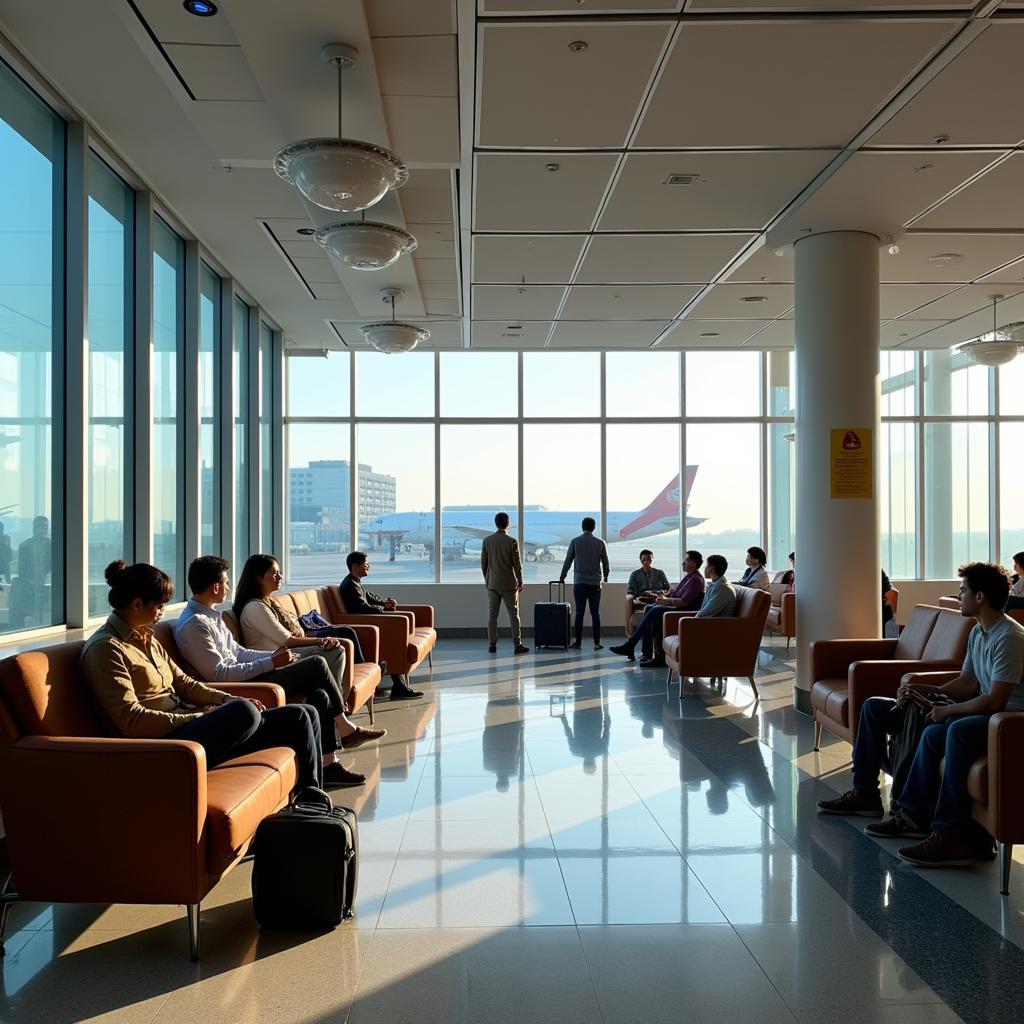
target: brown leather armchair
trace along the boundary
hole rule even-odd
[[[205,750],[195,742],[167,739],[131,739],[115,736],[94,703],[78,668],[83,641],[18,654],[0,662],[0,807],[4,819],[14,893],[6,893],[0,904],[0,950],[9,904],[20,898],[41,902],[185,904],[192,961],[199,957],[199,912],[202,899],[246,854],[259,822],[285,805],[298,778],[294,754],[289,748],[268,748],[207,769]],[[257,697],[268,707],[282,706],[285,694],[276,684],[217,684],[236,696]],[[73,854],[61,837],[73,837]]]
[[[695,613],[671,612],[665,614],[663,648],[668,671],[667,682],[671,681],[672,672],[676,672],[682,680],[687,677],[747,677],[756,698],[760,698],[753,675],[771,601],[768,592],[737,586],[737,602],[732,616],[698,618]]]
[[[904,674],[917,671],[958,670],[962,664],[973,619],[964,619],[958,612],[927,605],[917,605],[898,639],[847,639],[815,641],[811,645],[811,704],[816,725],[814,750],[818,750],[823,727],[853,745],[862,705],[867,698],[874,696],[894,697]]]
[[[796,637],[796,594],[787,591],[787,585],[778,580],[770,584],[771,605],[766,622],[766,631],[771,634],[786,637],[786,650],[789,651],[792,638]]]

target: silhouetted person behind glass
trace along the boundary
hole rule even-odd
[[[584,773],[593,774],[596,770],[596,758],[608,753],[610,734],[610,718],[600,683],[580,683],[575,686],[574,697],[573,724],[570,729],[566,715],[560,715],[571,753],[583,760]]]
[[[11,578],[12,549],[10,537],[6,534],[3,522],[0,520],[0,581],[9,583]]]
[[[33,535],[18,546],[18,575],[12,587],[10,623],[14,629],[48,624],[51,618],[46,590],[46,580],[52,570],[52,544],[48,534],[49,522],[46,516],[38,515],[33,520]]]
[[[519,774],[523,753],[524,726],[521,701],[517,692],[500,696],[491,696],[502,689],[501,684],[491,684],[485,715],[482,739],[482,767],[496,775],[496,789],[500,792],[507,792],[510,778]]]

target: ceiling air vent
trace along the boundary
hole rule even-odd
[[[674,173],[669,175],[665,182],[666,185],[673,186],[687,186],[692,184],[699,180],[700,175],[693,173]]]

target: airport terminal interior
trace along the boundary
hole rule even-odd
[[[1024,712],[996,713],[965,784],[962,806],[983,841],[964,862],[926,867],[900,856],[907,841],[865,833],[871,819],[818,810],[850,790],[866,697],[893,697],[908,672],[953,680],[985,617],[967,609],[965,563],[1024,564],[1024,236],[1024,2],[988,0],[0,0],[0,1021],[249,1024],[712,1022],[716,1024],[1001,1024],[1024,1019]],[[124,626],[150,652],[131,685],[171,655],[194,559],[218,555],[230,565],[215,604],[228,611],[250,556],[261,554],[266,606],[297,638],[311,610],[347,630],[341,679],[358,739],[340,759],[364,781],[327,792],[359,822],[355,903],[338,926],[260,927],[253,893],[255,833],[287,809],[301,756],[281,746],[214,764],[195,741],[128,737],[105,718],[78,657],[111,614],[110,563],[149,563],[174,581],[151,647],[143,620]],[[691,572],[724,575],[739,596],[724,617],[645,616],[635,574],[645,556],[674,589]],[[485,583],[481,564],[502,511],[523,563],[512,584]],[[565,561],[588,516],[609,557],[591,580]],[[340,585],[354,566],[387,605],[356,615]],[[488,591],[519,602],[521,648],[503,607],[496,642],[488,634]],[[574,632],[577,607],[601,580],[601,627]],[[285,690],[258,681],[245,693],[284,715]],[[301,842],[290,848],[295,885],[313,884]],[[897,807],[895,740],[880,792]]]

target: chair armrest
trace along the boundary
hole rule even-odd
[[[286,696],[283,686],[273,683],[245,682],[234,682],[230,683],[211,683],[210,685],[235,697],[260,700],[268,708],[285,706]]]
[[[900,681],[901,685],[911,686],[938,687],[960,676],[960,670],[950,670],[948,671],[913,671],[905,674]]]
[[[953,670],[953,662],[924,662],[912,660],[862,660],[850,665],[848,671],[849,720],[851,724],[859,721],[861,707],[868,698],[876,696],[894,698],[904,676],[910,673],[932,670]]]
[[[696,618],[696,612],[688,611],[669,611],[663,616],[662,625],[663,636],[668,636],[678,632],[681,621],[688,618]]]
[[[1024,773],[1024,712],[1004,712],[991,716],[988,729],[988,766],[989,770],[988,793],[991,822],[994,826],[993,835],[1000,842],[1021,843],[1024,839],[1024,813],[1020,798],[1019,781]]]
[[[403,604],[398,605],[397,611],[413,612],[414,616],[414,628],[433,628],[435,623],[435,611],[433,606],[427,605]]]
[[[352,628],[358,637],[365,661],[376,663],[380,661],[379,651],[380,647],[380,632],[375,626],[353,625]]]
[[[781,598],[781,627],[785,635],[796,635],[796,593],[784,593]]]
[[[815,641],[810,644],[811,664],[811,683],[824,679],[845,677],[851,664],[860,660],[892,658],[898,641],[894,639],[837,639]]]
[[[407,650],[412,631],[413,616],[407,612],[393,612],[389,613],[361,615],[347,614],[339,616],[337,620],[338,624],[350,625],[373,626],[377,629],[379,638],[379,656],[375,661],[385,660],[388,664],[388,671],[392,673],[406,672],[408,655]]]

